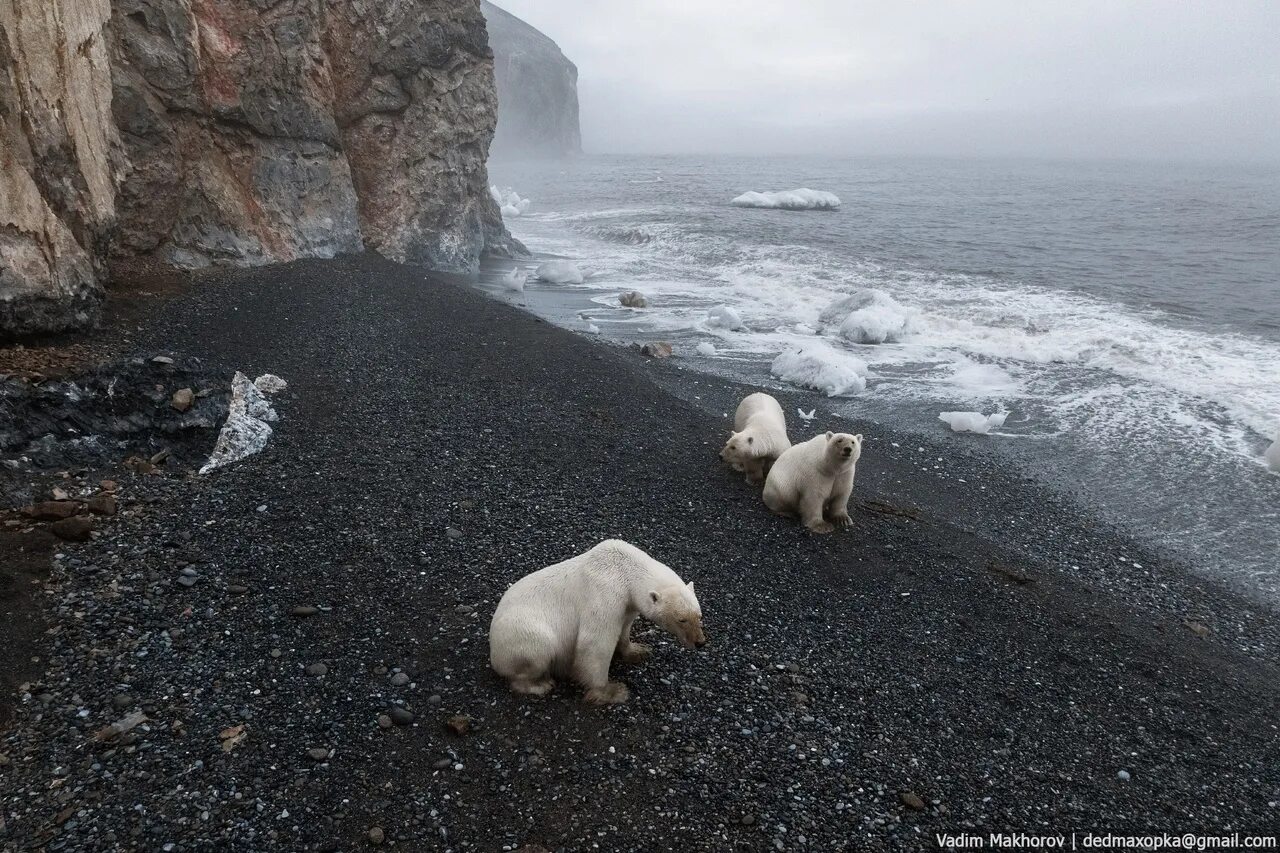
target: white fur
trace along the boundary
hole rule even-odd
[[[639,662],[648,656],[649,648],[629,642],[631,623],[640,614],[678,637],[688,648],[705,644],[701,626],[701,611],[692,583],[687,585],[668,567],[632,545],[619,540],[606,540],[583,554],[529,574],[512,585],[501,598],[490,625],[490,661],[494,670],[508,680],[514,691],[542,696],[552,688],[552,677],[571,678],[586,688],[588,701],[607,703],[626,701],[627,688],[608,679],[610,663],[615,653],[628,662]]]
[[[743,399],[736,410],[734,430],[721,453],[721,458],[737,470],[745,472],[749,482],[758,483],[763,482],[769,466],[791,446],[787,433],[784,413],[776,399],[768,394],[757,391]]]
[[[820,533],[830,532],[835,524],[846,526],[851,523],[848,513],[848,502],[852,491],[857,463],[861,452],[862,436],[828,432],[792,447],[781,455],[770,470],[763,493],[763,501],[775,513],[791,516],[798,515],[807,528]],[[850,450],[849,456],[843,455],[846,448]]]

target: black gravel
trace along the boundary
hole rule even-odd
[[[147,346],[253,376],[271,371],[290,381],[265,453],[206,477],[117,475],[128,507],[89,542],[61,547],[46,587],[41,678],[28,684],[0,744],[0,844],[19,850],[352,850],[378,845],[409,850],[577,850],[936,849],[935,832],[1273,832],[1280,821],[1280,691],[1269,615],[1227,592],[1177,580],[1180,573],[1072,507],[966,453],[956,460],[868,424],[852,529],[820,538],[766,512],[755,492],[718,462],[725,410],[738,390],[578,338],[474,293],[367,257],[211,275],[152,317]],[[634,696],[625,707],[591,709],[570,686],[539,702],[512,697],[487,668],[486,622],[504,588],[521,575],[614,536],[631,540],[697,583],[712,646],[690,653],[644,629],[657,651],[647,665],[619,670]]]

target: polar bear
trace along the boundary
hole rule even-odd
[[[541,696],[552,690],[552,677],[571,678],[586,688],[585,700],[598,704],[624,703],[630,694],[623,683],[609,681],[609,666],[615,654],[627,663],[641,663],[652,653],[649,646],[630,642],[630,628],[640,614],[676,637],[687,648],[700,648],[708,644],[701,623],[702,613],[692,582],[686,585],[674,571],[635,546],[620,540],[606,540],[580,555],[529,574],[512,585],[501,598],[489,627],[491,668],[508,680],[514,692]]]
[[[756,392],[743,399],[736,410],[734,429],[719,456],[736,470],[745,472],[747,481],[754,484],[763,484],[769,468],[779,456],[791,446],[787,433],[784,413],[776,399],[769,394]]]
[[[848,503],[854,483],[856,464],[861,455],[862,435],[827,432],[807,441],[793,446],[779,457],[770,471],[763,492],[763,501],[776,514],[791,516],[798,515],[805,526],[815,533],[830,533],[834,528],[832,522],[842,527],[849,525]]]

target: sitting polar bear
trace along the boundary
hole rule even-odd
[[[651,647],[630,642],[631,624],[641,614],[675,636],[686,648],[702,648],[707,642],[701,626],[701,609],[692,582],[687,585],[669,568],[633,545],[617,540],[606,540],[583,554],[529,574],[512,585],[501,598],[490,625],[490,661],[494,670],[509,681],[514,692],[541,696],[552,690],[552,677],[571,678],[586,688],[585,700],[600,704],[624,703],[630,694],[623,683],[609,681],[609,666],[615,654],[627,663],[641,663],[649,657]]]
[[[848,503],[854,483],[856,465],[861,453],[862,435],[827,432],[808,441],[792,446],[775,462],[768,476],[763,493],[763,501],[775,513],[788,516],[798,515],[805,526],[816,533],[829,533],[834,529],[832,523],[843,527],[849,525]]]
[[[756,484],[763,483],[769,467],[791,446],[787,433],[784,413],[776,399],[769,394],[757,392],[744,398],[736,410],[734,430],[720,454],[721,459],[729,464],[736,470],[745,472],[747,481]]]

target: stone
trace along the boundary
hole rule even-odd
[[[399,706],[393,706],[388,710],[387,714],[392,722],[398,726],[407,726],[413,724],[416,715],[404,708]]]
[[[899,798],[902,803],[909,808],[915,811],[924,811],[927,807],[923,799],[917,793],[910,791],[899,793]]]
[[[194,575],[181,574],[177,579],[178,583],[183,586],[189,588],[194,586],[198,581],[198,577]]]
[[[474,612],[474,607],[464,604],[455,605],[455,613],[462,615],[467,615]]]
[[[290,614],[295,617],[301,618],[305,618],[313,616],[319,612],[317,607],[309,605],[298,605],[291,609]]]
[[[178,412],[185,412],[190,409],[194,401],[194,393],[191,388],[183,388],[173,393],[170,402],[170,406]]]
[[[1202,638],[1206,638],[1210,636],[1212,632],[1210,628],[1202,622],[1187,618],[1183,623],[1185,627],[1198,637]]]
[[[381,845],[385,839],[384,831],[379,827],[376,826],[369,829],[367,835],[370,842],[375,845]]]
[[[388,682],[395,687],[401,687],[406,685],[410,682],[410,678],[406,673],[400,672],[392,675]]]
[[[654,359],[663,359],[671,357],[673,353],[673,348],[671,344],[667,342],[660,341],[647,343],[642,346],[640,350],[641,354]]]
[[[446,527],[445,533],[447,537],[452,540],[456,540],[461,538],[465,535],[461,531],[453,527]]]
[[[329,753],[327,749],[322,747],[315,747],[308,750],[308,757],[312,760],[318,762],[323,762],[329,758]]]
[[[74,516],[65,518],[50,525],[49,530],[59,538],[69,541],[88,541],[95,526],[90,518],[83,516]]]
[[[622,307],[636,308],[641,309],[646,308],[648,304],[645,296],[638,291],[631,291],[620,294],[619,298],[619,302]]]
[[[1117,774],[1117,779],[1123,782],[1127,782],[1131,780],[1131,774],[1126,770],[1121,769]]]
[[[439,770],[448,768],[452,766],[453,760],[449,758],[443,758],[433,762],[433,768]]]
[[[377,717],[377,722],[380,728],[385,729],[392,728],[393,722],[390,716],[386,714],[382,714]]]
[[[116,500],[113,495],[104,493],[92,496],[87,502],[87,508],[94,514],[106,516],[112,516],[116,514],[118,509]]]
[[[167,366],[174,364],[174,359],[171,357],[163,355],[157,355],[152,358],[151,361],[156,364]]]
[[[472,719],[469,715],[460,714],[452,716],[446,720],[445,725],[453,734],[460,736],[466,735],[470,731],[472,724]]]
[[[80,502],[59,500],[41,502],[22,508],[21,512],[25,516],[32,519],[42,521],[56,521],[69,518],[79,513],[83,506]]]
[[[134,704],[135,698],[128,694],[122,693],[114,696],[112,700],[113,707],[119,710],[125,710]]]
[[[328,668],[326,664],[322,662],[319,662],[308,665],[305,669],[306,674],[309,676],[318,677],[326,675],[328,671]]]
[[[235,584],[229,584],[227,587],[227,592],[233,594],[240,595],[248,592],[248,587],[243,585]]]
[[[100,488],[106,492],[114,492],[118,490],[118,485],[114,480],[105,479],[100,482]]]

